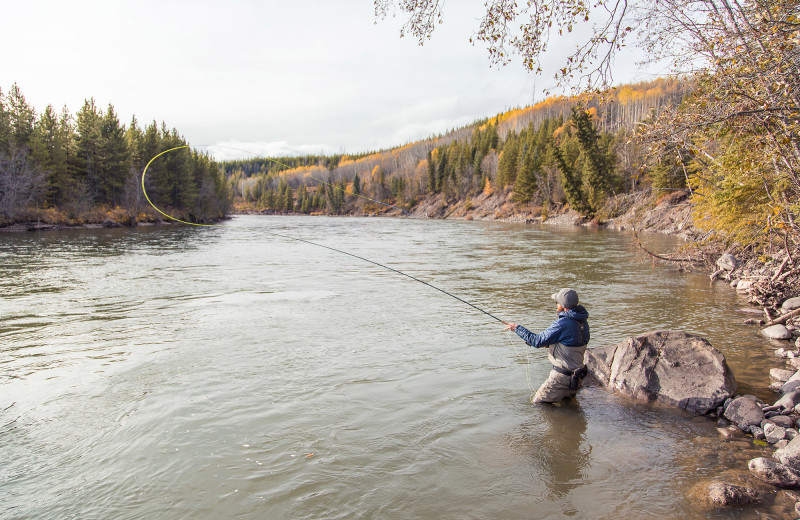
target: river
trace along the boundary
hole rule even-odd
[[[590,314],[593,346],[603,346],[652,329],[676,329],[702,334],[726,355],[742,393],[765,394],[773,348],[742,322],[741,303],[731,289],[702,275],[648,262],[625,233],[570,227],[414,219],[240,216],[215,227],[166,226],[0,235],[0,519],[184,519],[256,518],[327,519],[755,518],[771,504],[741,511],[705,512],[685,498],[695,484],[729,469],[743,470],[742,453],[753,458],[766,450],[745,442],[720,444],[713,420],[627,402],[596,388],[585,388],[573,403],[557,407],[530,404],[531,394],[550,371],[545,351],[529,349],[491,317],[429,287],[353,257],[274,235],[279,234],[323,244],[387,265],[444,289],[496,316],[541,331],[555,318],[555,305],[548,296],[563,286],[575,287]],[[648,245],[662,251],[680,244],[674,237],[647,236]]]

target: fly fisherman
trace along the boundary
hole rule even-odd
[[[533,333],[522,326],[512,323],[506,323],[506,330],[514,331],[529,345],[535,348],[549,346],[548,358],[553,366],[548,378],[537,391],[533,400],[534,403],[554,403],[566,398],[575,396],[583,378],[588,373],[584,361],[584,355],[589,339],[588,312],[579,302],[577,293],[571,289],[565,288],[551,296],[557,304],[558,318],[545,330],[539,334]]]

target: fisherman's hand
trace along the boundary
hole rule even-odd
[[[517,324],[512,323],[504,322],[506,325],[505,329],[504,327],[504,332],[509,330],[514,331],[516,330]]]

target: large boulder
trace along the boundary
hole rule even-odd
[[[705,414],[719,406],[735,392],[735,378],[726,363],[723,355],[706,340],[699,336],[678,331],[654,331],[641,336],[630,338],[611,346],[588,349],[586,353],[586,363],[592,377],[609,390],[635,399],[668,404],[694,413]]]

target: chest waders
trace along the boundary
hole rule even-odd
[[[559,373],[570,377],[569,390],[577,390],[582,379],[588,374],[588,370],[585,364],[581,361],[581,365],[571,371],[569,368],[560,366],[554,362],[557,359],[553,355],[554,350],[557,349],[566,354],[565,358],[574,364],[574,358],[580,355],[582,361],[587,343],[584,339],[584,332],[585,322],[578,322],[581,335],[581,345],[571,346],[564,345],[560,343],[552,346],[550,350],[551,363],[553,363],[553,370]]]

